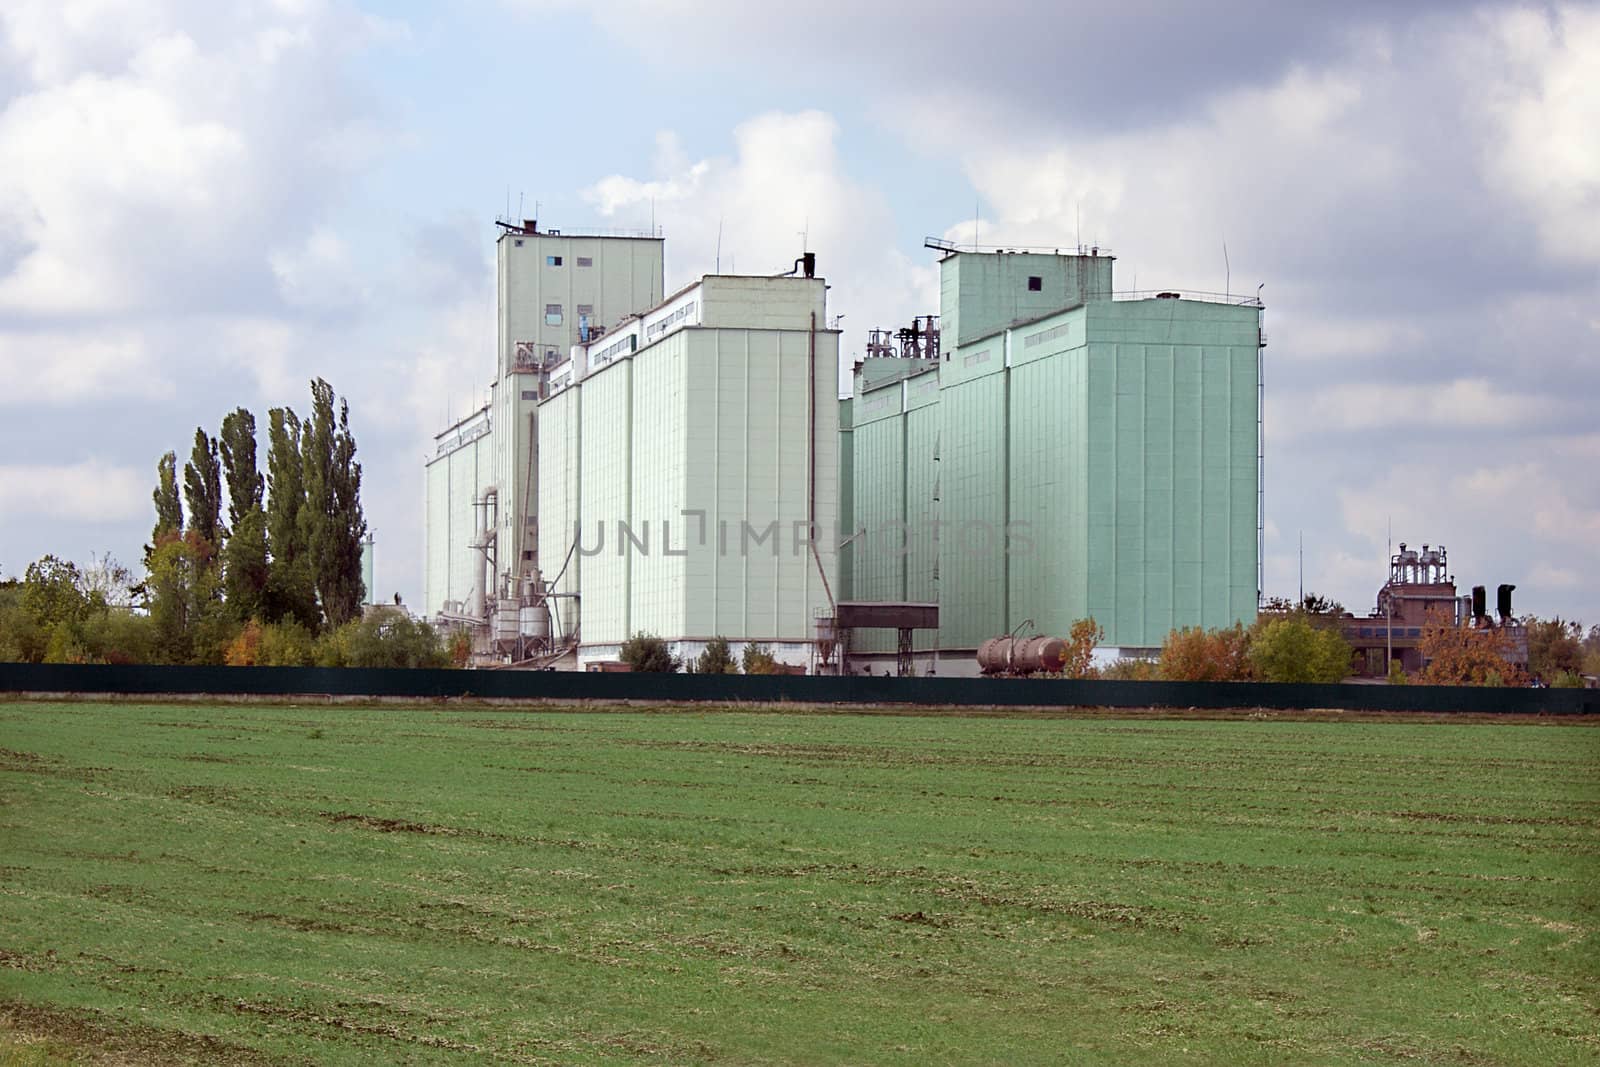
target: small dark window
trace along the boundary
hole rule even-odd
[[[579,304],[576,309],[578,314],[581,316],[593,316],[593,306],[586,304]]]
[[[521,399],[525,401],[533,401],[538,399],[538,394],[536,390],[521,390]]]
[[[592,267],[593,263],[592,257],[579,256],[576,261],[576,265],[581,268],[588,267]]]
[[[1042,277],[1038,276],[1029,276],[1028,281],[1028,290],[1032,292],[1037,292],[1042,291]]]
[[[522,247],[524,243],[523,239],[519,238],[514,239],[514,247]]]
[[[547,255],[546,259],[548,267],[549,266],[557,267],[562,266],[563,260],[561,256],[555,255]]]
[[[522,553],[522,559],[525,561],[531,561],[534,557],[534,552],[531,550],[524,550]]]

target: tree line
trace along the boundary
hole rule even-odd
[[[1187,627],[1170,631],[1154,659],[1126,658],[1102,669],[1093,663],[1093,652],[1105,635],[1093,618],[1077,620],[1065,639],[1065,662],[1059,677],[1079,679],[1194,681],[1258,681],[1292,683],[1337,683],[1352,674],[1352,648],[1339,631],[1345,608],[1331,599],[1312,592],[1297,602],[1280,598],[1269,600],[1253,624],[1218,628]],[[1584,675],[1600,675],[1600,624],[1586,631],[1579,622],[1528,616],[1520,620],[1528,632],[1528,669],[1513,663],[1511,636],[1502,628],[1462,628],[1442,616],[1423,627],[1420,645],[1426,665],[1414,678],[1395,667],[1388,680],[1396,684],[1524,686],[1529,683],[1581,687]],[[780,669],[765,645],[747,645],[740,663],[731,656],[729,642],[720,636],[710,641],[697,660],[685,662],[672,655],[665,639],[638,632],[622,644],[619,659],[635,672],[769,674]]]
[[[180,475],[176,450],[163,454],[156,463],[155,518],[139,581],[108,557],[83,568],[49,555],[29,566],[21,582],[0,583],[0,660],[253,665],[447,666],[449,660],[434,630],[399,611],[381,612],[363,621],[362,543],[368,531],[360,498],[362,470],[346,404],[323,378],[312,379],[309,415],[303,418],[286,405],[268,411],[266,470],[258,465],[256,418],[243,406],[224,416],[216,437],[198,426]]]

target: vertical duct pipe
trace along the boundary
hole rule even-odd
[[[830,613],[836,620],[837,609],[817,547],[816,512],[816,406],[815,379],[816,355],[816,313],[814,309],[810,316],[810,326],[808,336],[808,377],[807,400],[808,424],[808,485],[807,508],[808,537],[811,543],[811,551],[828,600]]]

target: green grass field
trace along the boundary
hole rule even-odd
[[[1600,730],[1591,725],[748,714],[507,712],[466,709],[0,703],[0,1062],[52,1063],[99,1056],[122,1062],[981,1063],[1583,1063],[1600,1057]]]

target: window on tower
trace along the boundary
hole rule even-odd
[[[1032,292],[1038,292],[1042,291],[1042,276],[1028,276],[1028,290]]]
[[[547,255],[546,260],[548,266],[557,267],[562,266],[563,260],[561,256],[555,255]]]
[[[545,310],[545,321],[548,326],[560,326],[563,321],[563,309],[561,304],[547,304]]]

